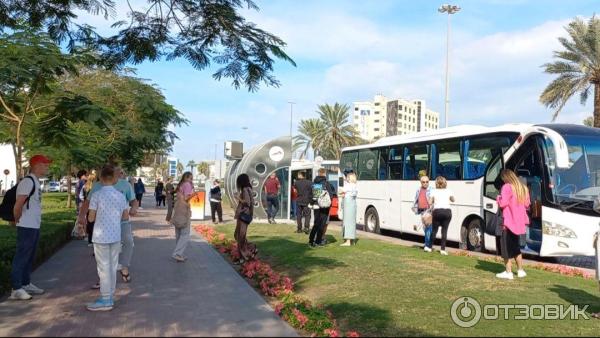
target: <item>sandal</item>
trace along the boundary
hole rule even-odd
[[[120,271],[122,278],[123,282],[128,283],[131,281],[131,277],[129,272],[126,274],[125,275],[121,269]]]

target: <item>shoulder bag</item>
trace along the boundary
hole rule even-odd
[[[497,213],[490,216],[487,220],[485,229],[485,233],[489,235],[496,236],[501,236],[502,234],[503,222],[504,222],[502,212],[502,210],[499,206],[498,209]]]

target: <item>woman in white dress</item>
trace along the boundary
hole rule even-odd
[[[346,176],[343,188],[340,194],[343,198],[343,225],[342,234],[345,241],[341,246],[351,246],[356,240],[356,198],[358,193],[357,186],[357,175],[353,172],[349,172]]]

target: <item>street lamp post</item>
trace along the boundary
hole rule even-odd
[[[446,62],[446,77],[445,100],[445,127],[448,128],[449,99],[449,56],[450,34],[450,15],[458,12],[462,9],[459,6],[455,5],[444,4],[437,10],[441,13],[447,13],[447,39]]]
[[[293,157],[293,117],[293,105],[297,103],[289,101],[288,102],[290,105],[290,135],[291,141],[290,147],[291,145],[290,151]]]

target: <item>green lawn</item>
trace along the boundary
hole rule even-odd
[[[68,239],[74,223],[75,217],[75,208],[66,208],[67,193],[44,193],[42,199],[42,204],[43,210],[40,240],[36,256],[36,266],[44,261],[60,248]],[[9,226],[7,222],[0,220],[0,295],[10,289],[9,279],[9,275],[16,245],[16,228],[13,226]]]
[[[293,233],[296,226],[252,224],[249,229],[249,240],[258,245],[261,258],[271,263],[275,270],[288,274],[296,283],[297,293],[331,310],[338,321],[342,331],[355,330],[366,336],[398,336],[402,335],[469,336],[507,335],[516,336],[597,336],[600,329],[600,319],[550,321],[536,320],[520,321],[503,319],[494,321],[482,320],[473,328],[463,329],[453,323],[450,314],[451,305],[458,297],[469,296],[478,300],[482,305],[491,304],[589,304],[588,313],[600,311],[600,294],[596,281],[575,277],[568,277],[553,273],[529,269],[527,278],[521,280],[503,281],[495,278],[495,273],[502,271],[503,265],[471,257],[453,256],[442,257],[438,252],[428,254],[417,248],[405,247],[363,238],[354,248],[340,247],[340,233],[333,229],[329,231],[328,239],[331,244],[324,248],[308,248],[306,235]],[[234,229],[233,225],[224,225],[216,228],[232,238]],[[511,311],[511,317],[518,313]]]

